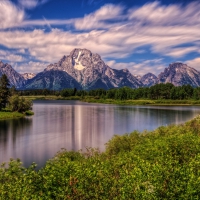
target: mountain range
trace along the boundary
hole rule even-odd
[[[43,71],[37,74],[30,73],[20,74],[13,69],[12,66],[6,63],[6,64],[0,61],[0,75],[5,74],[7,75],[11,85],[15,86],[18,89],[41,89],[60,90],[66,88],[74,88],[88,90],[101,88],[105,89],[116,88],[127,86],[133,88],[145,87],[149,87],[158,83],[166,83],[168,82],[178,86],[189,84],[194,87],[200,86],[200,72],[193,68],[186,65],[182,63],[173,63],[157,76],[151,73],[148,73],[141,77],[141,76],[131,74],[128,69],[123,69],[119,70],[110,68],[101,58],[100,55],[93,53],[86,49],[75,49],[67,56],[63,56],[59,62],[52,64],[48,65]]]

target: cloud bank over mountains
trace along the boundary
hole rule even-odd
[[[93,12],[86,15],[81,18],[51,19],[50,20],[44,17],[40,19],[31,19],[26,10],[33,9],[39,6],[45,6],[46,0],[32,0],[28,1],[24,0],[19,0],[16,5],[11,1],[0,1],[0,44],[2,47],[0,50],[0,59],[4,60],[9,63],[13,63],[15,69],[21,72],[39,72],[46,64],[55,62],[63,55],[67,55],[73,48],[87,48],[99,54],[114,68],[128,68],[133,74],[144,74],[149,71],[158,74],[165,67],[169,64],[163,60],[167,58],[177,61],[181,60],[200,70],[200,33],[200,4],[197,2],[193,2],[184,6],[180,4],[163,5],[157,1],[147,3],[139,7],[128,8],[124,5],[118,4],[106,4]],[[133,55],[138,55],[138,57],[142,57],[140,63],[129,59]],[[155,55],[150,59],[144,57],[149,54]],[[187,56],[193,53],[193,57]]]

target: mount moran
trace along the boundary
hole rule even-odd
[[[156,77],[153,73],[148,73],[141,77],[136,75],[132,75],[127,69],[120,69],[122,70],[113,69],[106,65],[99,55],[95,54],[90,51],[86,49],[74,49],[68,56],[64,56],[58,63],[48,65],[43,71],[37,74],[30,73],[20,74],[13,69],[10,64],[5,64],[0,61],[0,77],[2,74],[6,74],[9,80],[11,85],[15,86],[18,89],[41,89],[60,90],[66,88],[74,88],[88,90],[100,88],[106,89],[115,88],[126,86],[133,88],[144,87],[148,87],[154,85],[158,83],[166,83],[168,82],[178,86],[189,84],[194,87],[200,86],[200,72],[182,63],[173,63],[161,73]]]

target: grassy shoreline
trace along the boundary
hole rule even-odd
[[[198,105],[199,107],[200,103],[200,100],[164,100],[166,99],[154,100],[145,99],[137,100],[124,100],[106,99],[102,99],[89,96],[82,97],[78,96],[63,97],[59,96],[48,96],[41,95],[37,96],[23,96],[27,99],[32,100],[79,100],[84,102],[93,103],[111,104],[124,105],[164,105],[168,106],[167,105],[171,106],[172,105]]]
[[[0,120],[5,120],[10,119],[21,118],[27,116],[33,115],[35,114],[31,111],[27,111],[24,113],[15,112],[7,111],[0,111]]]
[[[0,111],[0,120],[12,119],[16,118],[20,118],[25,116],[25,114],[17,112],[9,112],[5,111],[7,112],[3,111]]]
[[[126,105],[155,105],[153,106],[161,105],[170,106],[175,105],[173,106],[181,105],[179,106],[186,105],[200,105],[200,101],[190,100],[123,100],[105,99],[99,99],[91,98],[87,98],[82,100],[85,102],[92,103],[100,103],[109,104]]]
[[[81,97],[77,96],[65,97],[50,95],[44,96],[46,95],[38,95],[34,96],[22,96],[25,98],[29,100],[33,100],[31,101],[36,100],[81,100]]]

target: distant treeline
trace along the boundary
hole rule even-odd
[[[27,96],[28,95],[53,95],[65,97],[74,96],[80,96],[82,97],[87,96],[91,96],[97,98],[109,99],[126,100],[131,99],[135,100],[140,99],[149,99],[153,100],[162,99],[169,99],[178,100],[189,99],[200,100],[200,87],[194,88],[193,87],[189,85],[177,86],[177,87],[170,83],[161,83],[150,87],[143,87],[135,89],[129,88],[130,87],[115,88],[107,90],[101,89],[97,89],[88,91],[82,90],[77,90],[76,88],[72,89],[64,89],[61,91],[56,91],[44,89],[38,90],[30,90],[18,91],[19,95]]]

